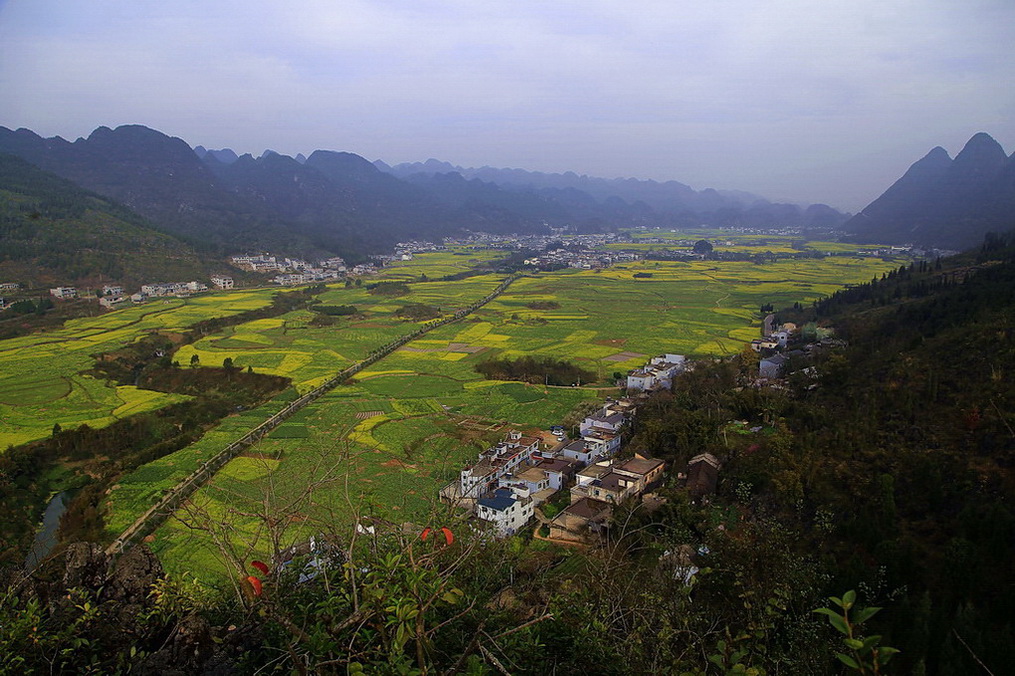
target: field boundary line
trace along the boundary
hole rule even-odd
[[[387,356],[402,346],[439,327],[459,321],[498,297],[521,275],[514,273],[504,280],[488,295],[447,317],[430,321],[413,331],[372,350],[367,358],[341,371],[316,388],[296,399],[203,463],[193,472],[174,486],[157,502],[122,532],[105,550],[108,556],[122,554],[164,522],[176,509],[228,462],[253,446],[284,421],[357,373]]]

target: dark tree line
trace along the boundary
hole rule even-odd
[[[494,359],[482,361],[474,369],[488,379],[521,381],[561,386],[568,386],[580,383],[588,383],[597,380],[594,373],[565,360],[558,360],[548,357],[538,357],[524,356],[515,360],[507,359]]]

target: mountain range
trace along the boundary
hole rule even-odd
[[[1015,154],[1008,156],[1000,144],[985,132],[974,135],[954,159],[940,146],[934,148],[873,202],[844,224],[843,229],[861,241],[896,244],[909,243],[943,248],[962,249],[979,244],[988,231],[1003,232],[1015,228]]]
[[[294,158],[268,150],[258,157],[225,149],[191,148],[186,142],[138,124],[111,129],[103,126],[71,143],[59,137],[43,138],[28,129],[0,129],[0,152],[10,153],[96,193],[118,201],[151,220],[159,229],[188,241],[196,248],[217,253],[262,249],[336,253],[353,259],[388,249],[395,241],[413,238],[434,238],[471,231],[502,233],[546,232],[549,226],[571,226],[582,232],[628,226],[748,225],[758,227],[787,226],[831,226],[846,218],[829,207],[774,204],[748,193],[710,190],[696,191],[681,183],[595,178],[573,174],[544,174],[513,169],[464,169],[437,161],[393,167],[350,153],[322,150]]]
[[[406,239],[432,239],[471,232],[512,233],[546,233],[551,226],[569,226],[580,233],[636,226],[665,227],[711,226],[841,228],[858,242],[903,243],[958,249],[978,244],[986,232],[1008,230],[1015,224],[1015,161],[985,132],[974,135],[954,160],[940,147],[932,150],[881,196],[852,218],[827,206],[772,203],[754,194],[728,190],[695,190],[681,182],[597,178],[569,172],[558,174],[486,167],[466,168],[434,159],[392,166],[351,153],[320,150],[293,158],[267,149],[258,157],[225,149],[192,148],[184,141],[138,124],[114,128],[102,127],[75,141],[42,137],[29,130],[0,128],[0,153],[12,154],[85,190],[124,205],[147,219],[148,225],[207,255],[266,250],[307,255],[334,253],[355,261]]]

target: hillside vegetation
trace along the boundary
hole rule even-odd
[[[21,282],[24,286],[91,285],[113,282],[135,287],[144,282],[205,277],[208,267],[193,250],[178,239],[155,229],[141,217],[107,198],[85,191],[66,180],[42,170],[15,156],[0,153],[0,263],[0,280]]]

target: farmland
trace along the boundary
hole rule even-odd
[[[772,254],[783,255],[800,253],[801,249],[795,248],[794,243],[801,244],[807,250],[839,255],[849,255],[871,246],[839,242],[809,240],[799,235],[744,233],[723,229],[696,229],[685,229],[673,232],[662,230],[634,230],[627,233],[633,241],[626,243],[613,243],[606,246],[606,250],[626,250],[647,253],[653,251],[688,250],[695,240],[705,239],[712,243],[715,251],[745,254]]]
[[[332,325],[316,326],[312,310],[298,310],[275,318],[255,320],[207,337],[178,350],[176,360],[188,365],[195,354],[202,365],[220,365],[228,357],[237,366],[254,368],[257,372],[289,377],[301,393],[309,391],[337,372],[366,357],[371,350],[409,332],[416,324],[398,318],[394,313],[407,303],[423,303],[441,308],[443,314],[450,314],[490,293],[501,281],[501,276],[486,275],[455,282],[420,282],[412,284],[410,295],[393,298],[373,295],[364,287],[333,287],[317,297],[323,305],[350,305],[360,311],[354,316],[340,318]]]
[[[426,513],[438,487],[452,478],[462,463],[509,427],[543,427],[559,422],[580,402],[600,398],[606,391],[593,388],[560,388],[482,380],[473,368],[479,360],[493,356],[514,357],[527,354],[573,360],[599,376],[601,387],[617,373],[637,366],[662,350],[701,356],[735,353],[758,332],[758,306],[770,302],[778,307],[820,298],[847,282],[864,281],[892,266],[879,260],[841,256],[820,261],[783,261],[761,266],[745,262],[642,262],[596,272],[568,270],[520,278],[503,294],[461,322],[439,327],[358,374],[355,382],[337,388],[271,434],[250,453],[233,461],[190,503],[220,517],[233,509],[249,510],[251,500],[269,494],[281,504],[295,498],[310,479],[334,478],[314,493],[315,510],[332,518],[348,518],[355,507],[400,523]],[[327,305],[354,305],[362,312],[317,329],[308,310],[239,325],[182,348],[177,359],[186,364],[191,349],[204,364],[218,364],[226,357],[257,370],[292,377],[300,392],[369,353],[372,348],[408,331],[412,324],[396,318],[393,311],[406,302],[426,302],[448,312],[488,293],[500,280],[494,275],[453,282],[412,284],[410,295],[398,298],[373,297],[361,288],[333,288],[320,297]],[[277,401],[228,419],[198,443],[125,476],[106,504],[109,533],[119,530],[194,466],[283,405]],[[179,523],[170,522],[157,531],[153,544],[170,566],[195,566],[195,557],[205,557],[202,567],[214,566],[207,549],[195,547],[196,534]],[[236,527],[257,549],[266,546],[257,519],[247,516]]]
[[[387,279],[407,281],[417,279],[423,274],[431,280],[470,271],[481,265],[503,257],[506,252],[493,249],[475,249],[463,247],[452,247],[447,251],[416,255],[411,261],[396,261],[384,270],[383,277]]]
[[[54,424],[67,428],[84,424],[99,428],[127,415],[160,408],[180,400],[182,396],[139,390],[132,386],[116,386],[81,373],[93,367],[94,355],[117,349],[154,331],[179,332],[203,319],[226,316],[268,305],[276,289],[199,296],[187,299],[164,299],[98,316],[68,321],[62,328],[42,334],[14,338],[0,342],[0,449],[50,435]]]

